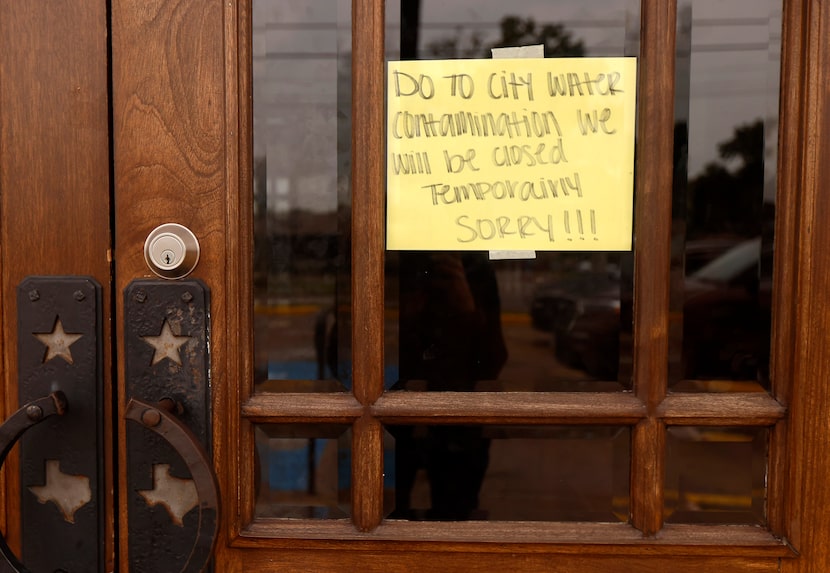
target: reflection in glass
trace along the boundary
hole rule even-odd
[[[535,259],[490,261],[487,252],[387,252],[386,281],[387,388],[417,390],[496,391],[620,391],[631,387],[631,302],[633,263],[630,253],[572,253],[538,252]],[[446,2],[405,0],[387,3],[387,55],[388,59],[490,58],[491,48],[543,43],[546,57],[621,56],[638,54],[640,3],[636,0],[561,0],[550,3],[519,1],[508,5],[470,1]]]
[[[666,486],[666,522],[675,523],[742,524],[765,525],[766,470],[768,430],[761,428],[669,427],[667,434]]]
[[[348,259],[350,128],[350,3],[346,0],[303,0],[287,2],[253,0],[254,250],[255,357],[257,390],[306,391],[340,390],[349,383],[349,350],[348,319],[337,320],[337,314],[348,314]]]
[[[350,512],[351,432],[349,426],[274,425],[270,424],[256,426],[256,458],[259,478],[256,485],[255,517],[269,517],[305,519],[334,519],[348,517]]]
[[[388,428],[395,439],[394,463],[395,507],[389,518],[415,520],[627,521],[630,454],[630,433],[628,428],[591,427],[399,426]]]
[[[781,26],[781,0],[682,0],[678,5],[674,198],[673,202],[670,335],[670,383],[676,391],[741,391],[769,389],[770,314],[773,231],[775,204]]]

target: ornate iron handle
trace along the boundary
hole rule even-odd
[[[177,419],[170,413],[178,406],[172,400],[166,399],[156,404],[147,403],[133,397],[128,402],[125,415],[126,419],[134,421],[157,434],[171,445],[180,455],[190,471],[199,498],[199,519],[196,541],[186,563],[180,573],[198,573],[204,571],[212,555],[218,531],[220,511],[217,480],[212,470],[212,466],[203,448],[190,429]]]
[[[66,412],[68,405],[65,395],[60,391],[56,391],[47,396],[35,400],[24,405],[5,421],[0,428],[0,468],[15,444],[25,431],[53,415],[62,415]],[[0,561],[0,573],[29,573],[28,569],[19,561],[8,546],[4,537],[0,534],[0,553],[2,557]]]

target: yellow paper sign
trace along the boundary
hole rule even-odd
[[[544,251],[631,250],[633,209],[633,176],[637,61],[633,58],[565,58],[553,59],[452,60],[389,62],[387,81],[387,248],[394,250],[540,250]]]

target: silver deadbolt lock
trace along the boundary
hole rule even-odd
[[[158,276],[168,279],[177,279],[187,276],[197,265],[200,254],[200,249],[198,241],[192,231],[181,225],[173,223],[169,223],[157,226],[148,236],[144,245],[144,256],[149,267]]]

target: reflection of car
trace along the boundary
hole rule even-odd
[[[726,377],[736,379],[755,379],[759,367],[765,366],[768,360],[770,328],[770,278],[759,280],[760,237],[739,243],[685,278],[683,294],[683,375],[688,378]],[[615,380],[619,366],[620,316],[620,285],[616,284],[588,294],[573,296],[568,304],[573,313],[568,318],[556,317],[553,329],[557,359],[569,365],[584,367],[592,376]],[[772,252],[765,250],[764,270],[770,270]]]
[[[533,327],[539,330],[546,331],[560,330],[567,327],[575,315],[576,310],[575,306],[581,297],[590,296],[606,290],[619,284],[619,277],[613,273],[597,271],[580,271],[574,274],[566,276],[558,280],[543,283],[534,291],[530,312]]]
[[[683,325],[684,373],[687,378],[728,377],[739,379],[756,379],[759,367],[766,371],[768,364],[771,318],[771,279],[772,247],[762,249],[760,237],[737,245],[687,278],[685,285]]]

